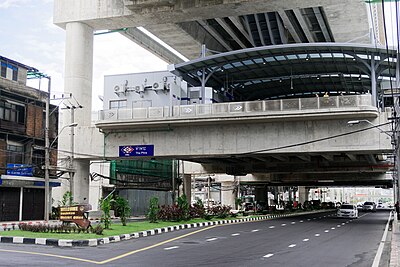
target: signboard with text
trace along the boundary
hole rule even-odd
[[[87,229],[90,225],[90,221],[89,221],[87,216],[86,215],[87,212],[92,209],[91,205],[90,204],[86,204],[84,205],[80,205],[68,206],[60,207],[59,210],[60,211],[59,216],[60,221],[65,222],[72,222],[81,227],[85,229]]]
[[[119,146],[119,157],[125,157],[144,156],[154,156],[154,145],[131,145],[129,146]]]
[[[7,175],[22,176],[26,176],[30,177],[33,176],[33,170],[32,166],[24,164],[15,164],[7,163],[7,168],[6,173]]]

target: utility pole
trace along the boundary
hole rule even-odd
[[[50,202],[49,195],[50,191],[49,184],[49,169],[50,165],[49,144],[49,126],[50,110],[49,112],[50,106],[50,101],[51,81],[51,77],[48,77],[48,94],[46,98],[46,106],[45,127],[45,198],[44,217],[45,221],[49,221],[50,206]]]
[[[70,148],[71,154],[69,168],[72,169],[73,169],[74,159],[74,132],[75,127],[70,127]],[[72,201],[75,195],[74,184],[74,175],[75,173],[71,171],[70,173],[69,171],[70,185],[70,191],[72,199]],[[71,119],[70,123],[72,124],[75,123],[74,120],[74,111],[75,107],[73,106],[71,109]]]
[[[73,199],[75,195],[74,184],[74,173],[75,175],[74,168],[74,136],[75,131],[74,127],[78,126],[75,122],[74,113],[75,109],[79,108],[83,108],[73,96],[72,93],[67,94],[69,95],[64,95],[64,93],[61,97],[52,99],[55,100],[62,100],[62,101],[66,100],[70,103],[67,105],[64,101],[65,108],[61,108],[70,110],[71,119],[70,120],[70,132],[70,153],[71,153],[68,165],[67,167],[69,175],[69,184],[70,182],[69,190],[71,194],[71,195]],[[72,98],[75,99],[76,104],[71,103],[70,98],[72,101]]]

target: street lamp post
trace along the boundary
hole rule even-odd
[[[45,221],[49,220],[50,207],[49,194],[50,190],[49,189],[49,167],[50,163],[49,152],[49,120],[50,114],[49,110],[50,106],[50,101],[51,81],[51,77],[48,77],[48,94],[46,98],[46,110],[45,131],[45,202],[44,213],[45,213],[44,217]]]
[[[51,144],[48,143],[50,143],[49,138],[49,105],[50,100],[48,96],[46,102],[46,112],[45,133],[45,164],[44,168],[45,172],[45,214],[44,218],[46,222],[49,220],[50,209],[49,192],[50,194],[49,180],[50,158],[50,149],[55,142],[56,141],[63,130],[68,127],[75,127],[79,124],[73,123],[65,126],[60,130],[58,135],[55,138]],[[50,97],[50,77],[49,79],[49,95]]]

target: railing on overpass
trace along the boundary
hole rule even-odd
[[[99,120],[103,121],[106,120],[137,120],[161,118],[184,118],[208,116],[225,116],[241,114],[258,114],[279,112],[286,111],[314,110],[329,109],[336,109],[351,108],[363,106],[373,106],[372,98],[370,94],[362,95],[324,97],[300,98],[291,99],[269,100],[258,101],[236,102],[219,103],[209,104],[200,104],[173,106],[172,109],[168,106],[160,107],[137,108],[127,109],[112,109],[99,111]]]

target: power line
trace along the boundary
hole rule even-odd
[[[339,134],[323,138],[316,139],[312,140],[284,146],[272,148],[258,150],[250,151],[251,152],[238,153],[238,155],[247,155],[256,154],[261,152],[265,152],[283,149],[288,148],[305,145],[309,144],[328,140],[353,134],[376,128],[382,126],[387,125],[392,123],[390,122],[389,122],[369,127],[353,131],[341,134]]]

